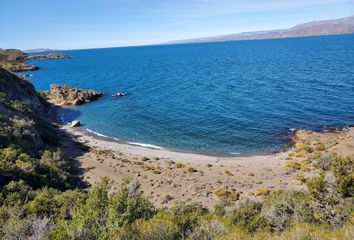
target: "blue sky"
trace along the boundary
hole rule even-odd
[[[74,49],[108,47],[151,44],[172,40],[185,39],[250,31],[287,28],[297,24],[315,20],[345,17],[354,14],[354,0],[0,0],[0,48],[18,48],[22,49],[41,48]]]

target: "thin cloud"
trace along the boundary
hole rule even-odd
[[[268,0],[270,1],[258,0],[251,1],[243,0],[188,0],[181,0],[179,1],[152,1],[151,7],[148,11],[144,10],[146,15],[157,16],[163,16],[169,18],[198,18],[209,17],[226,16],[236,14],[273,11],[285,9],[292,9],[317,6],[342,3],[352,3],[352,0],[314,0],[310,1],[302,0],[295,1],[291,0]]]

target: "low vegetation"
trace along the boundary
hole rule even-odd
[[[88,192],[76,189],[60,188],[55,181],[45,181],[45,187],[33,180],[27,181],[35,176],[2,182],[1,193],[1,218],[0,235],[2,239],[27,238],[35,235],[50,239],[252,239],[256,238],[275,239],[315,239],[347,239],[351,239],[354,233],[353,223],[353,180],[354,158],[341,158],[337,157],[332,159],[328,170],[323,171],[320,175],[306,180],[308,192],[290,191],[280,191],[268,192],[266,198],[261,202],[243,201],[238,199],[238,192],[233,189],[220,189],[214,194],[226,200],[212,212],[198,205],[180,205],[167,210],[157,209],[142,194],[139,183],[132,181],[126,181],[118,192],[109,194],[111,184],[108,179],[102,179],[101,183]],[[3,149],[1,154],[4,163],[10,159],[16,159],[20,162],[30,161],[24,155],[18,160],[18,154],[11,149]],[[51,158],[57,159],[58,153],[51,154],[47,152],[44,157],[47,161]],[[170,196],[165,199],[171,200]]]

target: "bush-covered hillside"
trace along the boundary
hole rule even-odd
[[[100,184],[89,190],[78,189],[78,180],[74,175],[72,160],[65,158],[65,154],[60,148],[60,140],[55,128],[46,118],[48,105],[35,91],[31,84],[0,68],[0,224],[0,239],[156,239],[337,239],[354,239],[354,207],[353,203],[354,185],[354,157],[348,158],[323,154],[314,161],[320,174],[315,177],[303,180],[309,188],[307,192],[289,191],[274,191],[261,202],[252,202],[248,200],[239,200],[236,205],[226,201],[222,202],[212,210],[196,205],[182,205],[167,209],[156,209],[141,191],[139,183],[132,179],[125,182],[117,192],[110,193],[111,181],[103,178]]]

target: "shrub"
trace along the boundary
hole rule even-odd
[[[235,189],[220,189],[216,191],[215,194],[217,196],[223,200],[229,202],[233,202],[238,200],[240,195]]]
[[[183,168],[184,166],[182,163],[178,162],[175,164],[176,168]]]
[[[65,223],[67,231],[68,238],[82,238],[97,239],[101,234],[105,233],[105,227],[107,223],[107,217],[109,209],[107,206],[109,206],[108,192],[110,188],[110,184],[108,178],[103,178],[100,184],[94,187],[88,196],[84,204],[80,205],[78,209],[74,211],[71,221]]]
[[[131,225],[129,225],[120,229],[114,234],[111,237],[111,239],[136,239],[153,240],[157,239],[162,240],[177,239],[179,232],[179,228],[175,221],[174,215],[168,212],[162,211],[155,215],[150,219],[146,220],[140,219],[136,221]]]
[[[20,206],[26,202],[27,201],[33,198],[35,194],[34,193],[28,185],[22,180],[18,181],[12,181],[4,187],[2,193],[4,198],[2,202],[0,202],[2,204],[4,204],[8,206]]]
[[[191,235],[191,239],[194,240],[205,240],[214,239],[219,236],[221,236],[227,232],[227,229],[223,222],[222,222],[217,219],[202,219],[200,220],[199,220],[197,225],[194,229],[192,234]]]
[[[333,171],[337,181],[338,185],[338,191],[345,197],[353,197],[354,195],[354,157],[336,157],[331,159],[331,170]]]
[[[295,169],[296,170],[300,170],[301,168],[301,164],[298,162],[292,161],[290,161],[286,163],[286,167]]]
[[[204,216],[208,213],[207,209],[199,205],[193,204],[195,205],[182,205],[172,208],[171,211],[172,212],[174,216],[174,220],[173,220],[177,225],[179,230],[178,233],[178,238],[184,239],[192,233],[194,228],[198,225],[198,222],[200,218]]]
[[[237,209],[236,209],[231,213],[230,218],[230,219],[232,223],[241,227],[245,229],[250,232],[253,232],[262,228],[266,227],[267,225],[266,219],[260,214],[262,209],[262,204],[257,202],[250,202],[252,203],[247,203],[242,205]]]
[[[191,173],[197,172],[197,170],[196,169],[192,167],[188,167],[187,171]]]
[[[315,149],[317,151],[324,151],[326,149],[324,144],[323,143],[319,143],[319,145],[318,143]]]
[[[129,224],[140,218],[147,219],[151,217],[154,214],[155,210],[152,204],[142,195],[142,191],[140,189],[140,184],[136,181],[126,181],[123,186],[121,190],[117,193],[112,195],[109,202],[109,215],[108,217],[110,226],[114,227],[118,226],[119,227]]]
[[[149,160],[149,158],[145,156],[144,156],[140,158],[141,161],[145,161],[144,162]]]
[[[312,178],[306,181],[307,186],[311,197],[310,206],[314,212],[314,216],[317,221],[322,222],[328,223],[333,226],[337,225],[341,223],[348,218],[349,213],[345,203],[344,199],[342,199],[338,191],[336,179],[333,173],[329,172]]]
[[[314,151],[312,147],[308,145],[305,145],[303,149],[304,151],[308,153],[312,153]]]
[[[333,154],[328,152],[322,152],[320,155],[318,160],[317,161],[316,167],[320,168],[320,169],[325,171],[328,170],[329,170],[333,156]]]
[[[31,201],[26,204],[26,211],[29,213],[41,218],[48,217],[67,219],[71,218],[73,212],[76,206],[83,204],[86,196],[85,193],[79,190],[68,190],[64,192],[60,192],[54,189],[51,188],[47,189],[43,189],[37,193],[36,197]]]
[[[309,196],[303,193],[294,191],[276,191],[271,194],[264,202],[262,208],[261,214],[273,228],[282,231],[287,227],[288,227],[292,219],[296,222],[312,222],[313,218],[309,204]]]
[[[48,231],[51,226],[51,222],[49,218],[38,218],[31,216],[24,218],[14,213],[15,209],[8,209],[9,213],[7,217],[8,217],[6,222],[0,226],[0,235],[1,239],[43,239],[48,236]]]

